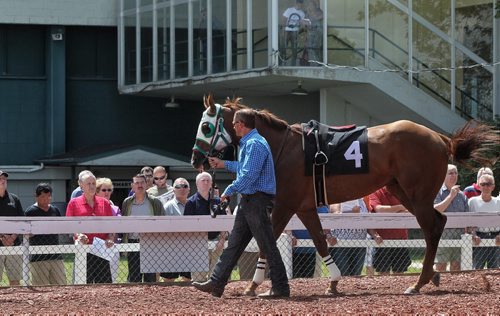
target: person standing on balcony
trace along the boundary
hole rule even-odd
[[[305,18],[305,13],[303,10],[303,0],[296,0],[296,4],[294,6],[287,8],[284,12],[282,16],[282,24],[284,27],[284,38],[282,41],[282,47],[283,45],[282,54],[286,55],[289,47],[291,50],[291,62],[287,63],[287,65],[296,66],[297,62],[298,46],[298,35],[301,28],[306,25],[310,24],[309,20]]]
[[[310,25],[308,28],[306,43],[307,54],[308,60],[323,62],[322,54],[323,48],[322,41],[323,43],[323,12],[320,7],[319,0],[309,0],[308,5],[306,11],[307,17],[310,21]],[[310,65],[321,66],[314,63]]]

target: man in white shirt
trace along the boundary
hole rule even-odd
[[[479,212],[498,213],[500,210],[500,200],[492,196],[492,193],[495,188],[495,181],[493,176],[489,174],[484,174],[478,179],[478,184],[481,189],[481,195],[472,198],[468,201],[470,212]],[[475,269],[484,269],[486,266],[490,269],[500,268],[500,247],[475,247],[473,250],[473,265]],[[482,239],[496,239],[496,244],[500,244],[500,227],[478,227],[473,230],[473,244],[477,246],[480,245]]]
[[[282,25],[284,25],[284,38],[282,42],[283,48],[282,53],[287,55],[287,50],[290,46],[291,50],[291,63],[287,63],[292,66],[297,65],[298,42],[298,36],[301,26],[305,25],[310,24],[309,20],[305,18],[305,14],[303,10],[303,0],[296,0],[295,6],[286,9],[282,16]]]

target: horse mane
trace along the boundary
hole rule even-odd
[[[266,124],[273,128],[281,130],[289,127],[288,122],[278,117],[274,114],[265,109],[261,110],[254,110],[257,119],[262,120]],[[242,109],[250,108],[249,107],[239,102],[243,99],[240,97],[231,99],[227,98],[224,106],[236,111]]]

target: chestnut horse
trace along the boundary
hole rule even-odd
[[[417,283],[407,289],[406,294],[419,293],[417,292],[434,277],[433,264],[438,244],[446,222],[446,216],[435,210],[433,206],[435,198],[444,180],[449,159],[455,163],[464,164],[469,158],[482,164],[490,162],[485,155],[488,149],[500,142],[498,132],[486,125],[473,122],[469,122],[450,138],[421,125],[404,120],[387,124],[368,128],[369,173],[364,174],[327,176],[326,180],[327,202],[337,203],[365,196],[384,186],[415,216],[424,234],[426,248],[422,271]],[[309,232],[319,254],[325,258],[328,254],[327,245],[315,204],[315,194],[311,177],[305,176],[305,165],[300,124],[291,125],[266,110],[255,111],[257,131],[268,141],[274,158],[277,187],[275,206],[272,215],[273,230],[276,237],[280,235],[295,212]],[[196,140],[192,155],[192,166],[197,169],[210,169],[206,157],[219,153],[231,145],[237,146],[239,141],[231,124],[235,111],[247,107],[239,103],[239,99],[229,100],[223,105],[215,104],[212,95],[204,98],[205,110],[197,132]],[[249,286],[254,289],[258,286],[254,283]]]

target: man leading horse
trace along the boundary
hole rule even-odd
[[[221,196],[221,203],[234,193],[238,193],[242,195],[232,231],[229,237],[228,246],[223,252],[209,280],[203,283],[193,282],[194,287],[201,291],[210,293],[216,297],[221,297],[231,273],[239,258],[252,238],[254,237],[262,251],[268,259],[272,288],[258,297],[267,298],[290,297],[290,291],[286,271],[278,249],[276,243],[270,218],[274,197],[276,193],[276,183],[273,159],[268,142],[258,132],[255,128],[255,112],[250,109],[244,109],[236,112],[232,123],[237,136],[241,137],[240,144],[240,155],[238,161],[223,161],[214,157],[208,158],[211,168],[225,168],[230,171],[236,173],[236,179],[229,185]]]

